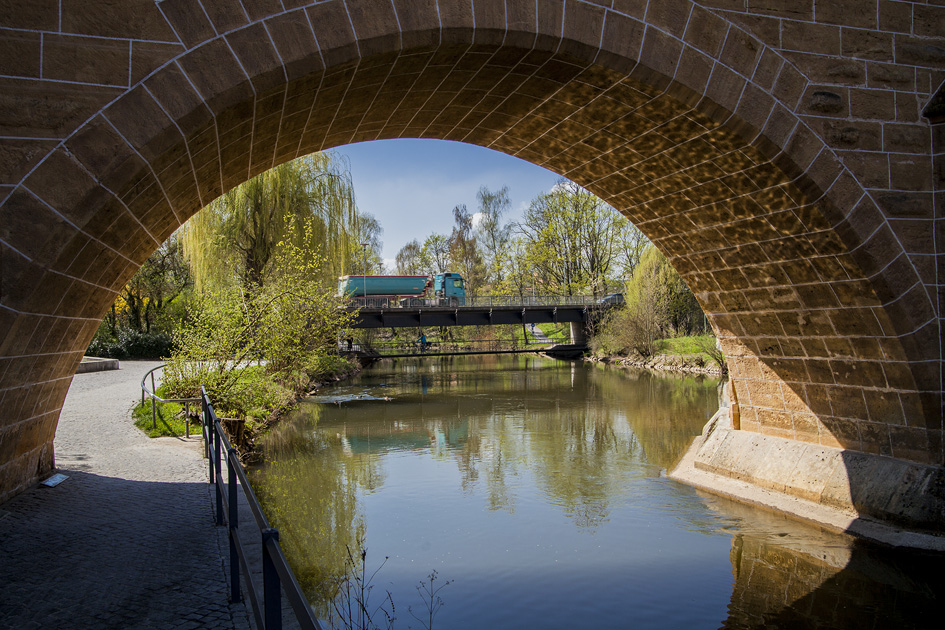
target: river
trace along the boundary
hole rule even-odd
[[[428,628],[430,608],[437,607],[432,627],[457,630],[520,628],[937,628],[945,586],[939,558],[878,548],[783,517],[704,494],[664,476],[718,407],[718,379],[661,375],[524,355],[491,357],[385,360],[310,399],[264,443],[265,463],[252,471],[252,480],[301,583],[324,619],[340,576],[358,566],[363,549],[370,610],[393,603],[396,628]],[[442,606],[425,594],[432,574]],[[383,611],[374,620],[386,628]]]

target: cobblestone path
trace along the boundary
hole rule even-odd
[[[121,363],[121,370],[76,375],[65,402],[55,440],[57,468],[69,478],[54,488],[35,487],[0,505],[0,628],[86,629],[113,628],[232,628],[251,629],[245,606],[228,604],[225,567],[226,529],[213,526],[210,490],[199,440],[150,439],[134,428],[129,417],[143,374],[158,363],[129,361]]]

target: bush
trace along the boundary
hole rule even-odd
[[[263,284],[246,287],[231,285],[205,291],[194,298],[188,320],[176,331],[174,352],[167,360],[164,382],[174,397],[186,398],[196,396],[204,385],[219,415],[266,422],[292,404],[297,396],[308,393],[310,383],[351,365],[336,354],[338,333],[352,318],[334,295],[334,287],[322,286],[316,264],[287,243]]]
[[[122,359],[160,359],[171,355],[173,348],[173,338],[168,334],[161,331],[144,332],[131,329],[120,329],[117,338],[112,337],[109,333],[100,328],[86,351],[86,355],[98,357]]]

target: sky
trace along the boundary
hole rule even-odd
[[[552,189],[560,177],[550,171],[502,153],[474,145],[438,140],[399,139],[359,143],[337,147],[332,151],[348,157],[359,210],[374,215],[384,229],[382,257],[391,269],[396,253],[413,238],[421,242],[433,232],[449,235],[453,225],[452,209],[463,203],[472,214],[478,209],[477,193],[482,185],[494,191],[508,185],[511,209],[506,219],[516,220],[536,196]]]

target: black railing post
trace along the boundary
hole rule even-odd
[[[214,468],[212,456],[213,434],[213,428],[210,410],[209,401],[204,391],[202,395],[203,425],[202,429],[205,437],[205,455],[208,459],[209,473],[209,482],[214,484]]]
[[[215,481],[214,485],[215,489],[216,507],[216,525],[224,525],[223,503],[223,499],[221,485],[221,476],[222,472],[221,465],[221,437],[217,431],[217,422],[213,419],[212,431],[215,435],[214,436],[213,455],[212,459],[215,470]]]
[[[228,522],[231,594],[231,602],[241,602],[240,587],[240,570],[236,539],[239,534],[237,473],[233,461],[238,457],[235,449],[230,448],[227,457],[228,481]]]
[[[279,531],[274,528],[261,530],[262,540],[263,570],[263,585],[265,630],[281,630],[282,625],[281,592],[280,580],[267,543],[271,541],[279,542]]]

